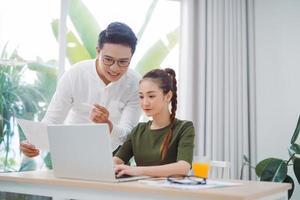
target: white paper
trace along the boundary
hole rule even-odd
[[[225,187],[242,185],[241,183],[237,183],[221,181],[211,180],[207,180],[207,184],[203,185],[189,185],[181,184],[171,183],[165,179],[160,178],[158,179],[153,179],[139,180],[140,183],[147,184],[152,186],[161,187],[166,187],[183,189],[194,190],[205,189],[214,188]]]
[[[36,148],[38,148],[42,150],[49,150],[49,145],[47,131],[47,125],[46,123],[30,121],[31,120],[17,119],[17,121],[24,133],[29,143],[33,144]]]

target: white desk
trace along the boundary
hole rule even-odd
[[[75,180],[56,178],[53,175],[52,171],[32,171],[30,172],[6,173],[0,173],[0,191],[17,193],[32,194],[46,196],[51,196],[55,199],[79,199],[83,200],[114,199],[146,200],[155,199],[169,200],[188,199],[216,199],[221,200],[264,199],[287,199],[287,190],[291,188],[291,184],[281,183],[277,183],[250,181],[237,181],[243,183],[242,185],[229,187],[200,190],[188,190],[168,188],[160,188],[147,185],[137,182],[115,183],[108,183],[88,181]]]

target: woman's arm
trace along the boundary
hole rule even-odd
[[[114,156],[113,159],[114,166],[115,165],[119,165],[124,164],[124,161],[118,157]]]
[[[118,177],[124,175],[124,174],[134,176],[140,176],[144,175],[145,176],[160,177],[164,177],[172,175],[186,175],[190,169],[191,165],[188,162],[181,160],[174,163],[157,166],[141,166],[135,167],[122,164],[115,167],[115,171]]]

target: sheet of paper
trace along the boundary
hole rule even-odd
[[[21,119],[17,119],[17,121],[24,133],[28,141],[36,147],[42,150],[49,150],[49,145],[47,131],[47,124],[40,122],[36,122],[28,120]]]
[[[230,182],[211,180],[207,180],[207,184],[203,185],[189,185],[172,183],[168,182],[165,178],[154,179],[156,178],[152,179],[139,180],[140,183],[147,184],[152,186],[161,187],[166,187],[183,189],[194,190],[205,189],[214,188],[225,187],[243,185],[240,183],[236,183]]]

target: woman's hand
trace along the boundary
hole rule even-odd
[[[135,167],[122,164],[120,165],[116,165],[115,168],[115,173],[117,177],[121,177],[122,175],[139,176],[143,175],[143,172],[141,168],[139,167]]]
[[[33,157],[38,156],[40,152],[39,149],[38,149],[33,145],[27,141],[22,141],[20,144],[20,148],[23,153],[27,156],[29,157]]]

